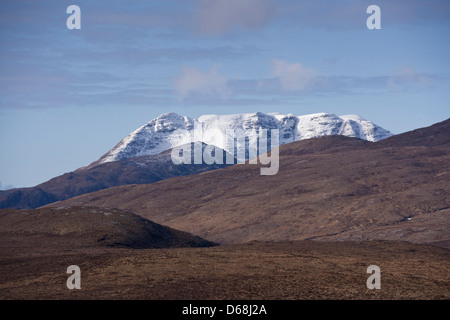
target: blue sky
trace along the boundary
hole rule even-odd
[[[357,114],[395,133],[399,133],[426,126],[449,118],[450,82],[450,0],[297,1],[277,0],[108,1],[64,0],[0,1],[0,188],[32,186],[95,161],[131,131],[163,113],[170,112],[196,117],[205,114],[229,114],[261,111],[301,114],[328,112],[340,115]],[[70,30],[66,28],[67,8],[71,3],[81,7],[81,30]],[[370,30],[366,27],[367,7],[376,3],[381,9],[381,30]]]

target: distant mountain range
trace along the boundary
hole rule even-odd
[[[171,161],[170,148],[192,142],[190,133],[198,126],[207,133],[215,132],[217,134],[205,135],[198,143],[202,143],[203,149],[207,144],[221,148],[234,155],[236,150],[228,150],[222,139],[227,129],[242,130],[247,136],[251,136],[261,129],[280,129],[280,145],[295,141],[330,135],[341,135],[371,141],[377,141],[392,136],[390,132],[356,115],[338,116],[333,114],[321,113],[302,116],[259,113],[227,115],[205,115],[195,119],[173,113],[164,114],[132,132],[98,160],[87,166],[57,177],[31,188],[16,188],[0,192],[0,208],[33,209],[57,201],[68,199],[72,197],[112,187],[131,184],[147,184],[173,177],[195,174],[227,166],[218,164],[209,165],[205,163],[201,165],[176,165]],[[174,134],[177,130],[186,135],[174,138]]]
[[[270,241],[302,240],[309,239],[330,241],[341,240],[401,240],[422,243],[430,243],[450,248],[450,119],[432,126],[397,135],[375,142],[337,135],[327,136],[288,143],[280,147],[280,168],[278,174],[271,176],[260,176],[259,165],[236,165],[200,174],[173,178],[151,184],[122,186],[99,191],[56,203],[50,206],[85,206],[110,207],[129,210],[155,222],[188,232],[218,243],[240,243],[253,240]]]

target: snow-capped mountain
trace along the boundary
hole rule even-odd
[[[98,164],[139,156],[156,154],[180,145],[191,142],[193,136],[194,141],[199,141],[219,147],[231,153],[234,150],[228,150],[224,138],[227,129],[242,130],[249,137],[258,133],[259,129],[279,129],[280,145],[300,140],[330,135],[341,135],[358,138],[374,142],[392,136],[390,132],[356,115],[338,116],[334,114],[322,113],[298,116],[291,114],[285,115],[277,113],[267,114],[258,112],[257,113],[226,115],[203,115],[195,119],[173,113],[166,113],[151,121],[129,134],[112,149],[99,159]],[[201,128],[206,133],[201,138],[193,134],[195,128]]]

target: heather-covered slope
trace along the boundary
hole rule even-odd
[[[198,235],[220,243],[237,243],[254,240],[300,240],[304,239],[341,240],[349,239],[356,240],[380,239],[403,240],[424,243],[432,243],[449,246],[450,234],[450,146],[448,139],[450,128],[450,119],[442,123],[374,143],[358,139],[339,136],[329,136],[290,143],[280,147],[280,171],[274,176],[260,176],[259,165],[238,165],[197,175],[166,180],[150,185],[132,185],[109,189],[71,199],[54,205],[89,205],[127,209],[154,221]]]

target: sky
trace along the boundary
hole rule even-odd
[[[205,114],[227,114],[259,112],[276,112],[299,115],[324,112],[340,115],[357,114],[396,134],[427,126],[450,118],[450,36],[450,0],[306,0],[194,0],[190,1],[50,0],[0,1],[0,190],[15,187],[30,187],[95,161],[132,131],[164,113],[173,112],[195,118]],[[379,5],[381,29],[370,30],[365,23],[372,13],[366,9],[372,4]],[[68,29],[67,22],[73,12],[66,9],[72,4],[80,8],[80,29]]]

